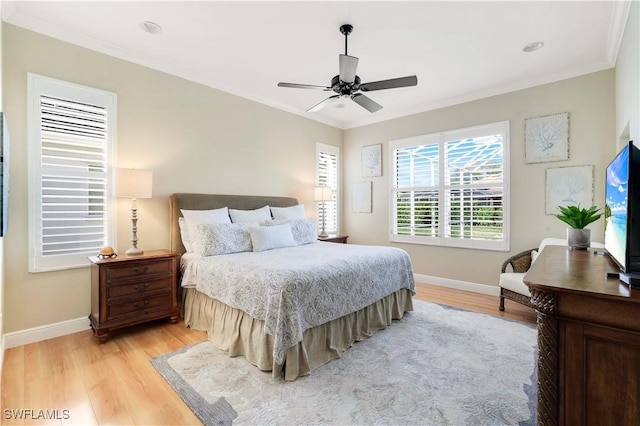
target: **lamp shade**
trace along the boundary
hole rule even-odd
[[[120,168],[116,170],[116,197],[143,198],[152,198],[152,172],[143,170],[133,169],[124,169]]]
[[[332,188],[331,188],[327,186],[317,186],[316,188],[315,186],[314,197],[314,201],[331,201],[332,199]]]

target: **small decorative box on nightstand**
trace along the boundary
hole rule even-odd
[[[162,318],[169,317],[174,324],[179,319],[178,291],[178,266],[179,254],[166,250],[150,250],[139,256],[121,256],[103,259],[96,256],[88,257],[91,262],[91,313],[89,317],[92,328],[100,343],[104,343],[107,339],[110,330],[126,327]]]
[[[319,242],[320,241],[331,242],[347,244],[348,235],[332,235],[331,234],[326,237],[318,237]]]

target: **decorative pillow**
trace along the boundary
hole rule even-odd
[[[300,245],[309,244],[317,241],[317,230],[315,222],[313,219],[298,219],[296,220],[275,220],[265,221],[261,223],[265,226],[276,226],[286,224],[290,225],[296,245]]]
[[[534,265],[532,264],[536,261],[539,254],[540,253],[536,250],[532,250],[531,253],[531,264]]]
[[[186,252],[194,252],[193,247],[190,238],[185,218],[181,216],[178,220],[178,221],[180,232],[182,242],[186,250]]]
[[[294,206],[288,207],[270,207],[272,216],[274,220],[284,220],[305,219],[305,210],[303,204],[299,204]]]
[[[209,256],[242,252],[252,251],[252,245],[249,230],[250,225],[241,223],[215,224],[200,223],[196,225],[199,244],[196,250],[201,256]]]
[[[188,210],[180,209],[183,215],[187,226],[188,236],[187,240],[191,241],[192,250],[199,253],[203,251],[199,245],[200,239],[195,237],[199,234],[198,233],[196,226],[201,223],[210,224],[230,224],[231,222],[227,206],[222,208],[209,210]],[[183,235],[183,246],[185,239]]]
[[[252,226],[249,231],[254,252],[258,252],[272,249],[296,246],[291,227],[288,223],[276,226]]]
[[[258,223],[262,221],[271,219],[271,214],[270,209],[268,205],[261,208],[253,210],[245,210],[229,209],[229,214],[231,218],[231,222],[236,223]]]

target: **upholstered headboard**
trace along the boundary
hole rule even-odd
[[[175,193],[170,195],[170,244],[171,250],[181,253],[186,251],[182,243],[178,221],[179,217],[182,217],[181,209],[192,210],[204,210],[221,208],[226,207],[233,209],[250,210],[260,208],[266,205],[277,207],[290,207],[298,204],[298,199],[290,197],[281,197],[259,196],[207,194],[187,193]]]

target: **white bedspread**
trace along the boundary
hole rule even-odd
[[[318,242],[311,244],[254,253],[250,252],[204,257],[192,254],[183,255],[182,264],[183,275],[182,286],[194,287],[199,291],[228,305],[242,310],[257,319],[265,321],[265,331],[274,337],[274,358],[277,363],[282,363],[287,349],[301,341],[305,330],[359,310],[403,288],[415,291],[415,285],[410,258],[404,250],[389,247]]]

